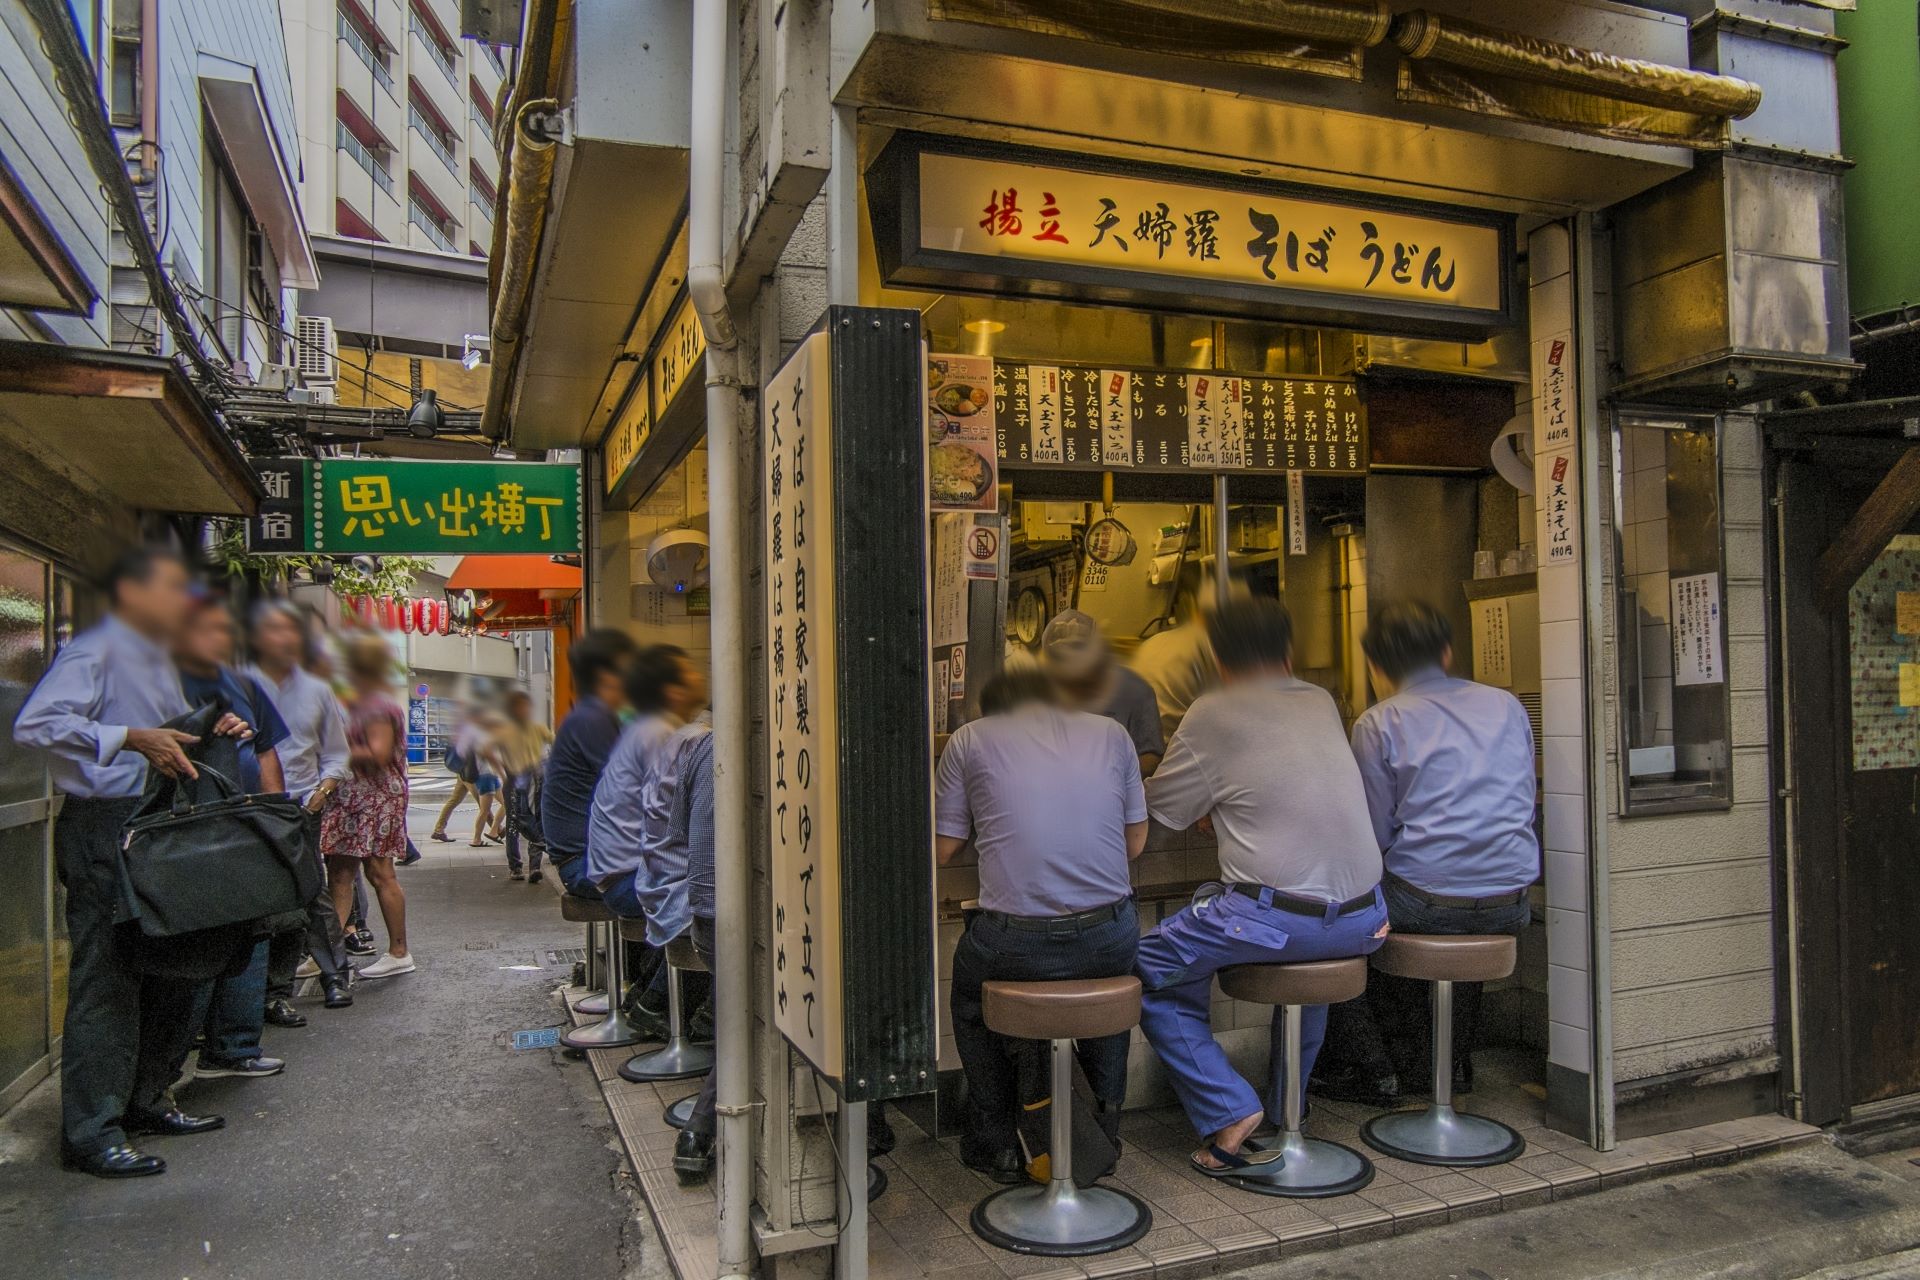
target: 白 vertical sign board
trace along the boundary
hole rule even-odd
[[[771,852],[773,927],[770,952],[775,1024],[802,1057],[847,1101],[879,1100],[927,1091],[938,1063],[934,1016],[929,609],[923,374],[918,313],[912,310],[834,307],[785,361],[763,391],[767,707],[767,829]]]
[[[1570,565],[1580,561],[1580,475],[1576,448],[1579,396],[1572,331],[1561,331],[1535,345],[1536,412],[1535,491],[1539,506],[1537,540],[1539,566]]]

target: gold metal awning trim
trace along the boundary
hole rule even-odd
[[[1747,117],[1760,105],[1762,89],[1749,81],[1502,32],[1416,10],[1396,16],[1389,37],[1402,54],[1398,91],[1401,98],[1601,135],[1716,149],[1726,146],[1728,119]]]
[[[1133,48],[1353,79],[1362,75],[1362,51],[1384,41],[1392,23],[1387,0],[928,0],[928,17]]]

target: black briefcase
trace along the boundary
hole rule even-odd
[[[286,793],[246,795],[226,774],[202,762],[195,780],[158,779],[123,830],[120,851],[124,918],[137,922],[146,937],[169,937],[303,911],[322,888],[322,873],[313,848],[314,831],[299,803]]]

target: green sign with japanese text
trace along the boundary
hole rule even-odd
[[[275,510],[256,518],[248,533],[254,550],[348,554],[425,554],[578,553],[583,545],[579,467],[573,464],[478,461],[427,461],[384,459],[267,460],[257,464],[272,495],[276,484],[287,491]]]

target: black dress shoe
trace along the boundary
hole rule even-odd
[[[184,1113],[176,1107],[160,1113],[143,1115],[130,1112],[124,1117],[123,1128],[130,1134],[142,1135],[185,1136],[209,1132],[223,1128],[226,1122],[221,1116],[195,1116]]]
[[[870,1108],[867,1130],[867,1152],[869,1160],[889,1154],[896,1146],[896,1136],[886,1116],[884,1103],[879,1103]]]
[[[353,1005],[353,997],[346,981],[337,978],[324,981],[324,1007],[331,1009],[345,1008]]]
[[[706,1181],[713,1169],[715,1141],[713,1135],[699,1134],[690,1129],[682,1129],[676,1141],[673,1159],[674,1168],[682,1184],[695,1184]]]
[[[264,1013],[265,1021],[276,1026],[291,1028],[305,1027],[309,1020],[293,1006],[291,1002],[285,999],[274,999],[267,1002]]]
[[[85,1153],[63,1149],[61,1155],[62,1167],[106,1179],[119,1179],[158,1175],[166,1171],[166,1163],[161,1157],[143,1154],[129,1144],[118,1144],[101,1150]]]
[[[988,1158],[971,1157],[963,1152],[962,1161],[967,1167],[983,1174],[995,1183],[1003,1185],[1017,1185],[1028,1181],[1028,1176],[1019,1152],[1016,1148],[1008,1147]]]
[[[1392,1110],[1401,1104],[1403,1095],[1401,1083],[1396,1075],[1372,1076],[1361,1073],[1344,1073],[1336,1076],[1314,1076],[1309,1079],[1308,1092],[1327,1099]]]

